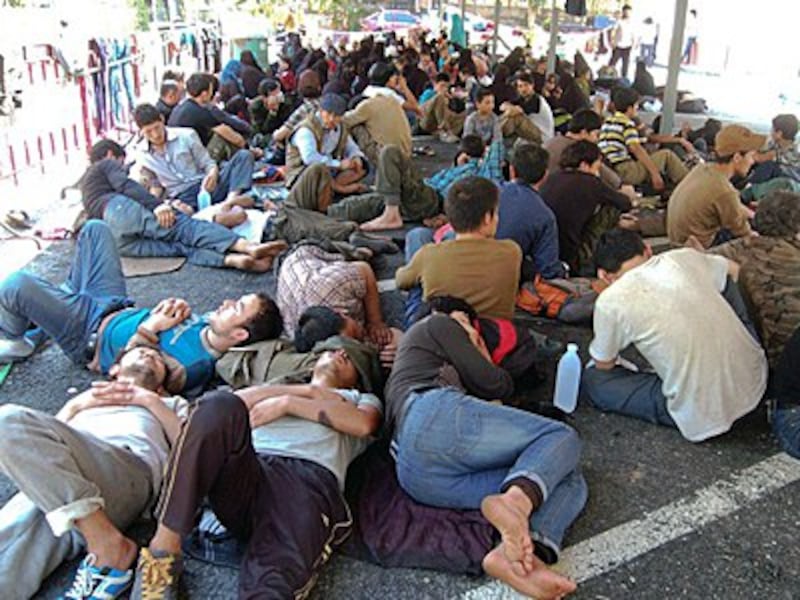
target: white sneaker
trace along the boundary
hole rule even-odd
[[[447,132],[441,132],[439,135],[439,140],[444,143],[451,144],[457,143],[461,140],[459,137],[451,133]]]
[[[0,338],[0,364],[19,361],[27,358],[34,353],[36,346],[34,342],[23,337],[15,339],[4,339]]]

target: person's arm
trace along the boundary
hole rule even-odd
[[[477,175],[487,178],[495,182],[502,182],[504,179],[502,169],[502,163],[505,151],[503,138],[494,139],[490,145],[478,171]]]
[[[239,389],[234,393],[244,402],[248,409],[252,409],[255,405],[264,400],[281,396],[291,395],[309,397],[321,396],[322,392],[322,388],[305,384],[270,385],[266,384]]]
[[[311,130],[306,127],[302,127],[293,134],[292,142],[297,148],[302,160],[305,165],[310,165],[319,163],[338,170],[341,166],[341,161],[320,153],[317,149],[317,142]]]
[[[112,160],[106,160],[101,166],[109,184],[115,191],[137,202],[149,210],[154,210],[161,202],[143,186],[130,178],[126,169],[120,164]]]
[[[419,116],[423,116],[423,112],[415,96],[408,86],[406,79],[400,75],[398,87],[395,91],[401,95],[404,99],[402,106],[404,110],[413,112]]]
[[[603,205],[611,206],[623,212],[627,212],[634,208],[630,199],[625,193],[611,188],[599,179],[595,179],[592,185],[594,189],[594,195],[598,198],[598,202]]]
[[[283,142],[287,140],[299,123],[300,123],[312,112],[313,108],[310,104],[303,103],[296,108],[288,118],[284,124],[273,133],[273,139],[277,142]]]
[[[742,205],[736,192],[732,191],[721,195],[715,204],[721,228],[727,229],[736,237],[744,237],[750,235],[752,232],[744,206]]]
[[[395,282],[398,289],[407,290],[417,285],[421,285],[421,278],[426,248],[423,246],[412,258],[410,262],[406,265],[397,269],[395,276]]]
[[[622,181],[619,175],[610,167],[607,164],[603,163],[601,164],[600,175],[601,179],[613,189],[619,189],[622,185]]]
[[[590,355],[596,364],[596,368],[603,370],[611,370],[616,366],[619,353],[628,345],[624,339],[621,324],[617,322],[614,312],[601,303],[596,303],[593,319],[594,336],[589,348]]]
[[[382,421],[382,413],[374,406],[366,403],[357,405],[333,392],[334,397],[318,398],[288,394],[267,399],[253,406],[250,410],[251,426],[255,428],[264,425],[284,416],[290,416],[322,424],[339,432],[357,437],[368,437],[377,431]]]
[[[477,126],[476,128],[477,116],[476,118],[477,113],[471,113],[466,119],[463,126],[463,130],[462,137],[469,135],[477,134]]]
[[[372,342],[379,346],[383,346],[391,342],[392,337],[391,332],[385,323],[383,317],[380,304],[380,295],[377,284],[377,280],[371,266],[366,262],[357,262],[356,265],[359,270],[363,284],[363,303],[365,312],[367,329],[368,336]]]
[[[492,138],[492,143],[500,141],[503,142],[502,123],[501,119],[494,114],[494,124]]]
[[[246,141],[244,137],[233,129],[232,127],[224,123],[222,123],[212,128],[212,131],[229,143],[240,149],[246,147]]]
[[[451,317],[442,315],[434,315],[429,322],[430,333],[451,365],[455,368],[462,382],[469,393],[481,398],[492,400],[508,398],[513,392],[513,381],[509,373],[500,367],[495,365],[476,347],[463,327]]]
[[[535,237],[534,246],[529,249],[529,256],[533,258],[536,269],[544,279],[551,279],[563,277],[565,275],[564,268],[559,256],[558,231],[555,216],[551,213],[547,219],[543,222],[541,228]]]
[[[162,301],[152,310],[150,314],[137,328],[137,334],[141,336],[151,343],[158,344],[158,339],[157,335],[174,327],[186,320],[191,314],[191,308],[185,300],[177,298],[169,298]]]
[[[637,142],[628,144],[628,149],[633,156],[645,167],[649,174],[653,187],[657,190],[662,190],[664,187],[664,181],[658,168],[653,162],[649,155],[641,144]]]
[[[348,134],[347,139],[344,150],[344,155],[345,159],[349,160],[356,159],[361,159],[362,166],[366,168],[366,158],[363,153],[361,149],[354,140],[351,135]]]
[[[679,144],[689,153],[694,153],[695,149],[692,143],[688,140],[680,136],[652,133],[647,136],[647,141],[650,142],[660,144]]]
[[[207,177],[215,172],[218,174],[218,167],[216,163],[210,156],[207,150],[203,145],[197,133],[193,130],[189,130],[187,134],[189,137],[189,149],[198,171],[202,171]]]
[[[349,130],[356,126],[365,123],[368,119],[371,108],[367,101],[361,101],[356,107],[345,114],[342,121]]]

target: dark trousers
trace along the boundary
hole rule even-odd
[[[609,66],[614,67],[619,60],[622,60],[621,78],[622,77],[627,79],[628,73],[631,50],[631,47],[623,48],[618,47],[613,49],[611,58],[609,62]]]
[[[157,511],[159,521],[172,530],[186,536],[193,528],[197,511],[206,495],[218,519],[228,530],[247,543],[240,573],[239,598],[280,599],[303,598],[310,592],[320,569],[330,556],[333,548],[344,540],[351,530],[352,522],[349,510],[342,497],[336,477],[328,470],[314,463],[299,459],[257,454],[252,445],[248,411],[238,396],[225,391],[214,391],[198,400],[173,447]]]

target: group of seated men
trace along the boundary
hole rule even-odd
[[[521,283],[592,275],[605,286],[595,302],[590,364],[582,374],[582,399],[596,408],[675,428],[694,443],[728,432],[737,420],[768,401],[772,428],[782,448],[800,458],[800,196],[783,183],[752,206],[743,205],[739,188],[794,178],[796,120],[776,119],[773,141],[734,124],[717,133],[713,158],[690,169],[671,149],[649,150],[648,143],[682,145],[680,136],[644,136],[636,119],[638,96],[626,87],[613,92],[613,109],[605,117],[587,106],[576,107],[558,136],[541,113],[547,103],[525,63],[498,65],[491,86],[477,81],[479,58],[449,62],[446,39],[434,42],[444,64],[431,68],[432,45],[408,42],[397,65],[368,43],[349,53],[339,48],[299,70],[314,54],[294,44],[281,59],[276,76],[262,78],[249,110],[266,142],[251,147],[242,119],[213,107],[215,77],[196,73],[183,86],[176,74],[164,85],[158,107],[143,103],[134,113],[142,138],[136,157],[140,180],[129,178],[123,147],[106,139],[93,146],[81,186],[88,220],[81,228],[70,275],[60,287],[21,270],[0,283],[0,360],[24,361],[49,338],[75,363],[104,376],[53,416],[9,403],[0,408],[0,466],[21,492],[0,509],[0,577],[14,582],[13,597],[29,598],[61,562],[84,555],[67,598],[116,598],[133,588],[132,598],[177,598],[184,563],[182,546],[205,503],[245,548],[238,582],[241,597],[306,597],[326,560],[351,530],[353,518],[343,492],[348,467],[380,433],[389,441],[398,483],[413,501],[439,509],[478,510],[496,531],[496,543],[482,558],[482,570],[531,598],[562,599],[576,584],[553,570],[567,531],[587,502],[579,433],[562,422],[499,403],[521,390],[480,327],[482,317],[512,324]],[[197,265],[268,272],[281,254],[275,299],[260,292],[225,301],[213,312],[198,316],[184,299],[168,297],[151,309],[136,308],[127,291],[119,256],[184,256]],[[243,349],[262,347],[281,337],[294,341],[287,351],[311,356],[308,381],[294,384],[249,371],[245,383],[214,389],[223,371]],[[426,223],[405,236],[405,265],[394,274],[398,289],[407,291],[403,330],[386,325],[371,259],[394,244],[364,233],[402,227],[405,222]],[[667,225],[674,249],[656,255],[636,230],[637,189],[668,194]],[[412,125],[449,140],[461,134],[453,165],[423,179],[413,160]],[[257,161],[270,166],[282,149],[287,196],[278,202],[263,199],[251,189]],[[126,529],[152,504],[158,528],[141,550]],[[621,355],[633,345],[647,364],[637,367]],[[293,111],[281,108],[291,93],[290,81],[302,95]]]

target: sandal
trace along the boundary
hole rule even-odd
[[[428,145],[418,146],[413,148],[412,151],[415,156],[423,156],[432,157],[436,156],[436,152],[432,147]]]
[[[24,230],[29,229],[34,225],[29,215],[24,210],[11,210],[6,213],[4,220],[6,224],[13,228]]]

